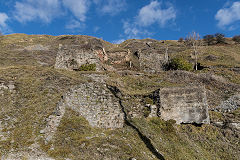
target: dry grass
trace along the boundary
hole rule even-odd
[[[108,84],[116,86],[125,94],[133,97],[132,101],[139,101],[139,97],[150,94],[153,91],[162,87],[177,86],[182,86],[187,85],[190,81],[178,80],[173,81],[167,78],[169,73],[163,72],[156,74],[139,73],[123,74],[114,73],[80,72],[73,72],[62,70],[56,70],[52,67],[57,49],[59,44],[83,43],[88,40],[94,38],[87,36],[64,36],[56,37],[44,35],[36,35],[15,34],[2,37],[0,43],[0,79],[7,82],[13,81],[16,86],[15,92],[4,91],[3,95],[0,95],[0,119],[4,125],[2,133],[7,135],[5,140],[0,140],[0,156],[7,153],[12,149],[17,150],[24,150],[34,142],[40,142],[43,150],[56,159],[62,159],[66,157],[74,159],[104,159],[109,158],[128,159],[131,157],[138,159],[154,159],[135,131],[126,126],[122,129],[112,130],[103,130],[90,127],[87,121],[78,114],[68,109],[59,127],[54,140],[47,145],[43,143],[43,139],[39,139],[41,129],[45,128],[46,123],[45,119],[53,112],[62,95],[72,86],[82,83],[87,83],[91,80],[83,75],[86,74],[107,74],[109,77]],[[215,127],[211,125],[204,125],[201,127],[196,127],[192,125],[175,125],[170,121],[166,122],[158,118],[149,119],[147,118],[139,118],[132,121],[152,142],[158,151],[163,154],[166,159],[240,159],[239,146],[239,132],[227,128],[223,129]],[[236,84],[240,84],[240,74],[229,69],[229,67],[240,67],[240,45],[232,44],[234,45],[212,46],[208,46],[202,47],[202,51],[199,57],[199,62],[205,66],[213,67],[195,73],[213,73],[219,75]],[[191,62],[194,60],[191,49],[186,47],[181,43],[174,41],[165,41],[165,44],[154,40],[144,39],[146,40],[128,40],[119,45],[113,45],[102,40],[95,40],[92,45],[99,45],[100,41],[107,50],[121,51],[126,46],[139,44],[153,41],[152,46],[164,49],[164,45],[168,44],[171,52],[170,57],[182,57]],[[210,119],[217,121],[239,120],[239,117],[240,109],[228,114],[223,114],[215,112],[210,112]],[[35,45],[40,44],[44,46],[50,46],[48,52],[40,51],[32,51],[20,50],[28,46]],[[214,90],[215,84],[208,83],[208,89],[215,93],[220,90]],[[43,67],[38,63],[39,60],[43,62],[47,62],[49,66]],[[210,55],[217,57],[211,60],[205,60]],[[151,104],[149,100],[144,100]],[[54,149],[50,149],[52,144]],[[51,59],[49,62],[45,59]]]

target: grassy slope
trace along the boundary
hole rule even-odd
[[[35,53],[41,56],[42,52],[18,50],[27,46],[36,44],[49,45],[53,55],[49,56],[54,60],[54,52],[60,42],[58,37],[46,36],[30,36],[19,34],[14,35],[5,36],[1,42],[0,51],[0,79],[7,81],[13,81],[16,85],[16,93],[12,93],[5,91],[4,96],[0,96],[0,103],[1,107],[0,118],[5,125],[3,131],[9,137],[5,140],[0,142],[0,156],[12,149],[23,150],[36,141],[40,143],[43,150],[51,156],[61,159],[64,157],[69,157],[75,159],[95,159],[113,158],[126,159],[133,157],[140,159],[152,159],[152,155],[138,136],[132,129],[126,126],[122,129],[111,131],[91,128],[86,121],[75,112],[68,110],[60,124],[55,140],[48,145],[42,143],[40,131],[46,126],[45,118],[49,116],[54,110],[63,93],[71,86],[88,81],[81,72],[71,72],[52,69],[51,65],[47,67],[40,67]],[[159,119],[143,119],[133,119],[132,122],[146,135],[151,139],[155,147],[163,154],[166,159],[240,159],[239,146],[239,133],[227,128],[222,129],[209,125],[205,125],[201,128],[190,125],[177,126],[169,122],[165,122]],[[162,86],[171,86],[186,85],[182,84],[173,83],[164,78],[166,73],[164,72],[157,75],[151,75],[145,74],[141,76],[128,75],[118,78],[119,75],[111,73],[109,83],[116,85],[126,94],[135,95],[142,95],[147,94]],[[212,66],[216,66],[239,67],[240,57],[240,45],[232,46],[216,46],[204,47],[199,59],[203,65]],[[216,74],[221,75],[235,83],[240,83],[240,74],[225,68],[215,68],[201,71],[202,72],[210,72],[214,71]],[[233,117],[239,117],[240,109],[230,114],[223,114],[211,112],[211,119],[216,121],[220,119],[223,120],[228,116]],[[191,50],[187,48],[185,51],[177,53],[171,56],[183,56],[191,60],[190,56]],[[206,61],[205,59],[209,54],[214,55],[218,58],[213,61]],[[170,42],[172,46],[178,42]],[[51,149],[51,143],[54,147],[54,150]],[[68,38],[67,41],[72,42]]]

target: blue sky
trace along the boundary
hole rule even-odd
[[[185,37],[189,32],[196,31],[202,36],[209,34],[213,34],[218,32],[223,33],[228,37],[240,34],[240,0],[0,0],[0,30],[5,34],[17,33],[58,35],[75,34],[94,36],[115,43],[132,38],[152,38],[160,40],[170,39],[179,39],[179,37]]]

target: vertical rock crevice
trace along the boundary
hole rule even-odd
[[[124,123],[130,127],[137,132],[139,136],[146,146],[154,156],[161,160],[165,160],[165,159],[162,154],[158,152],[158,151],[154,146],[149,138],[140,131],[140,129],[138,129],[135,125],[130,122],[127,116],[127,114],[125,110],[125,108],[122,103],[121,93],[119,89],[116,87],[107,85],[108,89],[114,94],[116,98],[118,98],[120,106],[124,115]]]

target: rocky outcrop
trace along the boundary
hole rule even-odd
[[[36,44],[38,45],[28,46],[23,49],[25,49],[29,51],[48,51],[49,50],[49,46],[44,46],[40,44]]]
[[[46,153],[41,150],[39,145],[36,143],[32,144],[28,149],[28,151],[11,152],[8,154],[4,156],[2,156],[1,160],[25,160],[23,159],[32,160],[54,160],[53,158],[49,157]]]
[[[13,92],[15,88],[15,86],[14,82],[10,81],[11,82],[1,81],[0,79],[0,95],[4,93],[4,90],[9,90],[7,91]]]
[[[186,123],[195,123],[200,124],[205,123],[210,124],[209,120],[208,107],[205,88],[201,87],[190,86],[188,87],[182,87],[166,88],[160,89],[159,95],[160,99],[160,109],[159,109],[161,117],[165,120],[169,120],[171,119],[175,120],[177,124]]]

